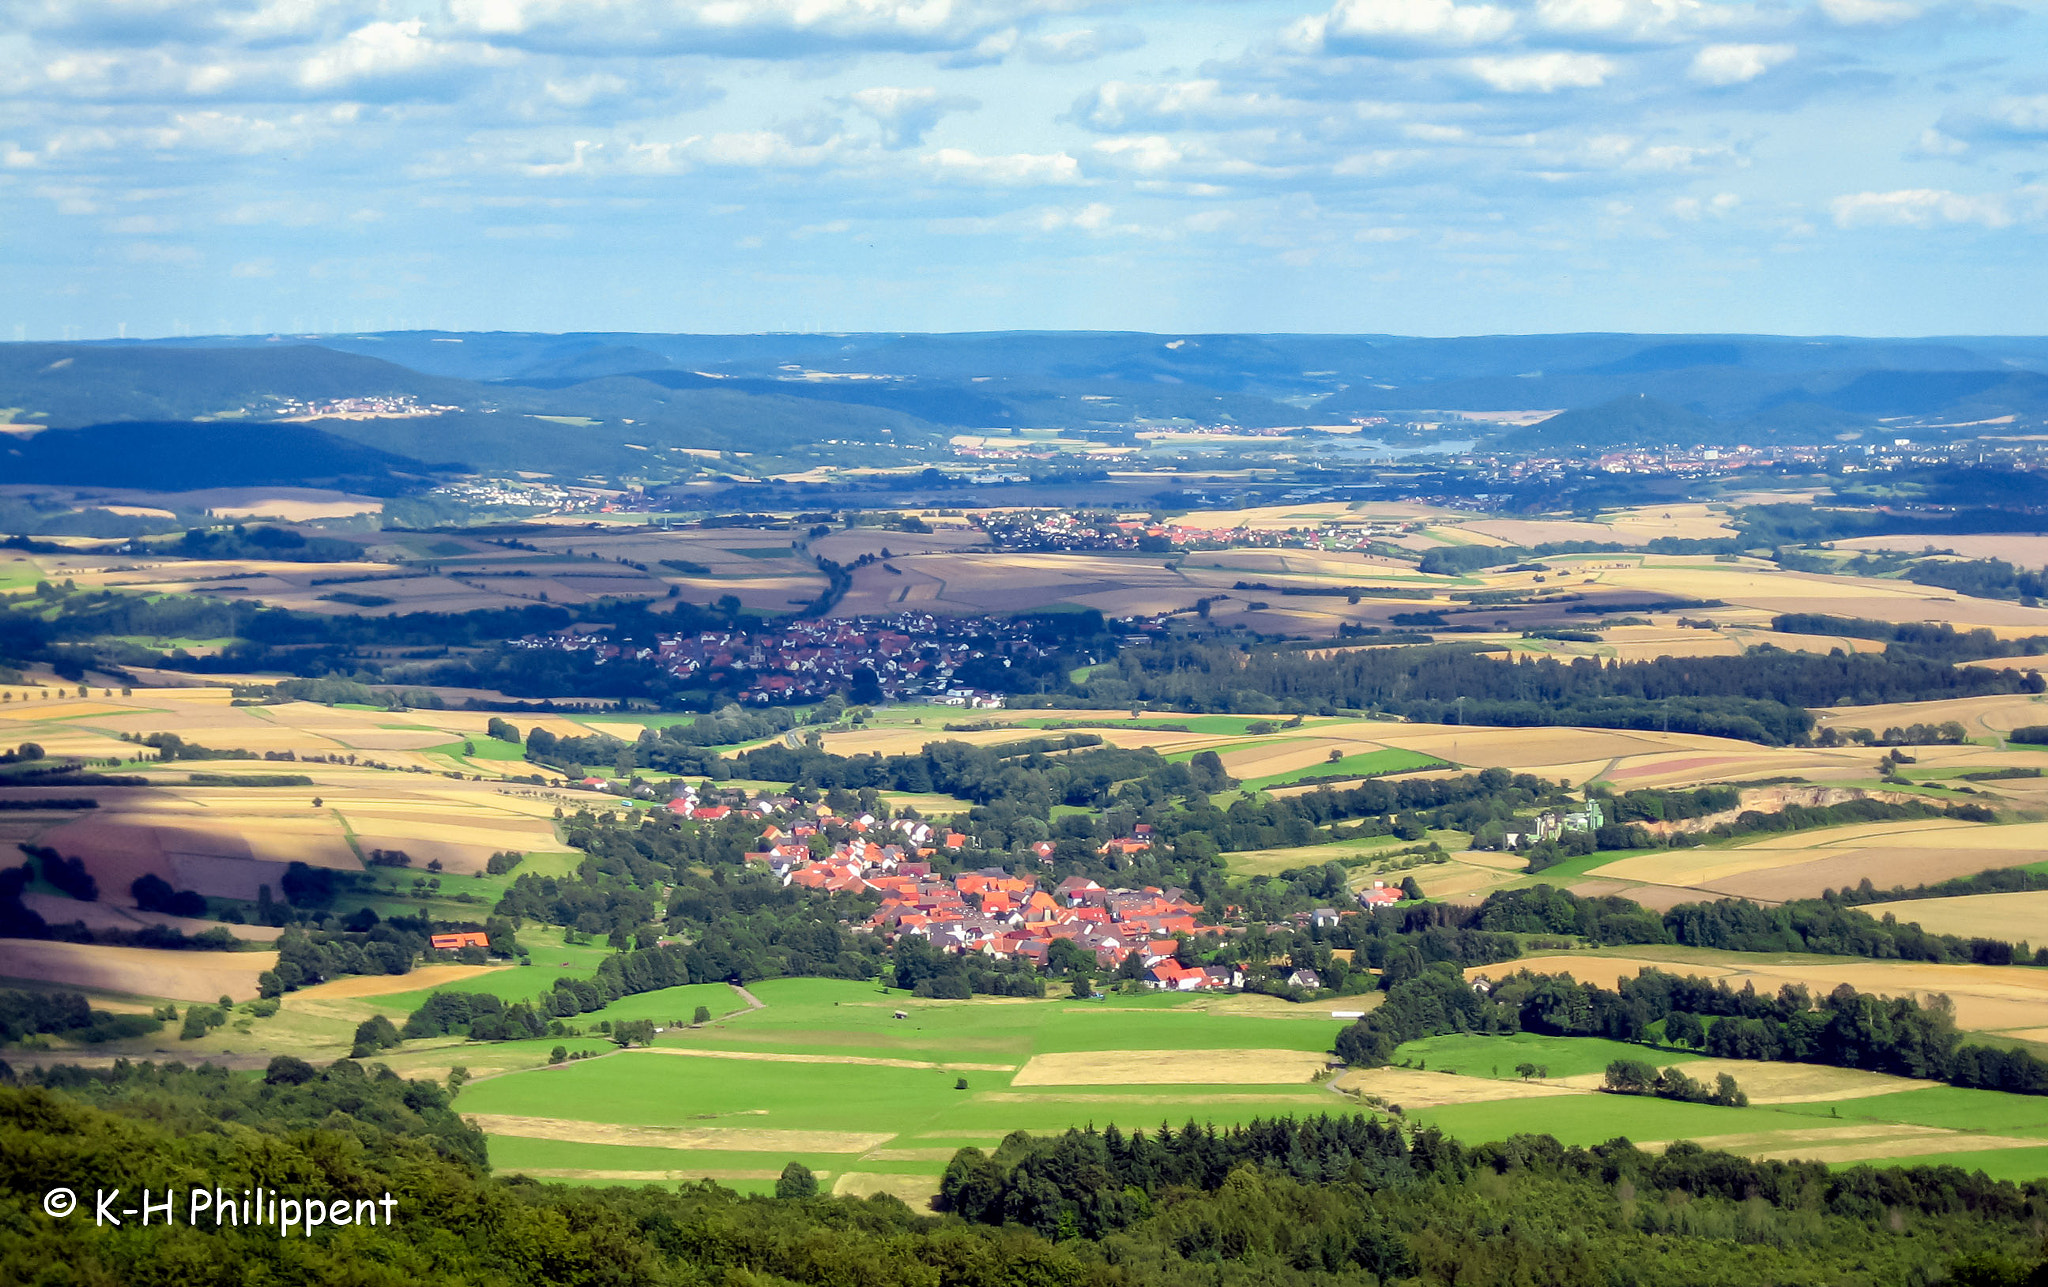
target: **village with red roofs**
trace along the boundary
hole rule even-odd
[[[1246,929],[1235,907],[1213,917],[1194,894],[1179,888],[1105,886],[1086,876],[1019,875],[996,865],[946,875],[941,869],[971,859],[972,837],[914,814],[885,819],[868,812],[842,818],[826,804],[806,804],[792,797],[761,796],[736,804],[701,804],[695,789],[687,787],[666,807],[677,816],[716,823],[738,814],[763,820],[757,848],[744,856],[790,886],[816,893],[879,897],[880,907],[852,929],[893,939],[920,936],[942,951],[1047,967],[1061,940],[1103,972],[1118,971],[1157,990],[1216,991],[1242,989],[1246,977],[1237,965],[1192,964],[1186,945],[1205,936],[1230,937]],[[1318,908],[1307,917],[1319,926],[1403,902],[1403,890],[1375,881],[1355,894],[1356,908]],[[1110,863],[1142,856],[1155,845],[1150,825],[1139,823],[1128,836],[1109,839],[1096,852]],[[1039,840],[1031,851],[1047,869],[1054,865],[1055,844]],[[1286,982],[1311,989],[1321,986],[1313,971],[1301,971]]]

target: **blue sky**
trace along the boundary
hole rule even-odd
[[[1228,0],[1216,4],[1006,0],[5,0],[0,21],[0,340],[387,328],[716,331],[1055,328],[1461,333],[1620,330],[1892,334],[2048,333],[2048,5],[1868,0]]]

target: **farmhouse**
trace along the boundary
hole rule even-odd
[[[480,932],[456,932],[431,935],[430,940],[431,949],[438,951],[458,950],[470,946],[487,948],[489,943],[487,934]]]

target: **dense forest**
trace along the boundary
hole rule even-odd
[[[742,1197],[708,1182],[661,1188],[559,1186],[487,1174],[482,1136],[460,1121],[444,1088],[345,1059],[322,1071],[281,1056],[260,1079],[211,1069],[125,1064],[110,1070],[51,1069],[0,1090],[0,1281],[46,1284],[350,1283],[363,1287],[734,1285],[825,1287],[1265,1287],[1652,1287],[1692,1281],[1734,1287],[1879,1287],[1946,1282],[1962,1287],[2018,1287],[2033,1280],[2048,1194],[1942,1167],[1883,1169],[1750,1161],[1680,1143],[1655,1156],[1619,1140],[1588,1150],[1532,1135],[1470,1148],[1431,1132],[1343,1116],[1123,1132],[1115,1125],[1048,1138],[1013,1136],[991,1156],[963,1149],[946,1170],[944,1214],[917,1214],[894,1198],[824,1199],[791,1182],[787,1197]],[[85,1209],[63,1219],[44,1214],[42,1196],[58,1181],[77,1192],[269,1188],[285,1197],[394,1198],[394,1220],[278,1237],[274,1226],[97,1225]]]
[[[1331,713],[1346,709],[1392,714],[1426,722],[1519,726],[1580,726],[1654,729],[1731,737],[1777,746],[1803,742],[1814,725],[1807,708],[1912,701],[2023,691],[2024,675],[1954,666],[1914,653],[1815,655],[1760,646],[1739,657],[1674,657],[1604,664],[1597,659],[1506,661],[1454,644],[1346,651],[1334,655],[1189,642],[1123,652],[1115,666],[1096,671],[1081,685],[1085,696],[1109,706],[1143,702],[1193,711]]]
[[[1811,1063],[1943,1081],[1958,1086],[2037,1095],[2048,1094],[2048,1063],[2025,1050],[1963,1043],[1945,999],[1924,1007],[1914,998],[1867,995],[1844,983],[1818,999],[1801,986],[1788,984],[1772,997],[1757,993],[1751,984],[1732,990],[1726,982],[1647,969],[1612,990],[1560,976],[1514,971],[1487,990],[1475,989],[1454,966],[1438,965],[1391,987],[1383,1004],[1339,1034],[1335,1051],[1352,1066],[1379,1066],[1393,1062],[1401,1043],[1452,1032],[1504,1033],[1522,1031],[1657,1044],[1659,1036],[1714,1057]]]

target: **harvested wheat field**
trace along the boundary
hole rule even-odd
[[[1937,724],[1953,720],[1964,725],[1970,737],[2000,737],[2017,727],[2048,722],[2048,699],[2024,694],[2009,694],[1934,701],[1837,708],[1816,711],[1817,730],[1828,727],[1867,728],[1880,733],[1886,728],[1921,723]]]
[[[840,1176],[831,1189],[833,1196],[868,1197],[883,1194],[894,1196],[917,1212],[931,1209],[940,1191],[939,1176],[932,1175],[856,1172],[849,1172]]]
[[[1991,1135],[1898,1123],[1761,1132],[1705,1137],[1691,1141],[1709,1149],[1737,1153],[1759,1160],[1801,1160],[1837,1164],[1943,1154],[2043,1147],[2043,1139]],[[1661,1151],[1670,1141],[1653,1141],[1638,1146],[1648,1151]]]
[[[669,1183],[708,1180],[719,1182],[750,1180],[773,1180],[780,1175],[780,1170],[759,1168],[668,1170],[640,1170],[573,1168],[525,1168],[510,1168],[512,1174],[538,1179],[553,1179],[577,1181],[615,1181],[637,1183]],[[821,1180],[831,1178],[831,1171],[813,1171],[814,1176]]]
[[[1653,787],[1691,787],[1705,782],[1740,781],[1746,778],[1790,776],[1852,780],[1869,778],[1873,774],[1868,752],[1818,750],[1813,748],[1777,749],[1735,743],[1745,749],[1715,748],[1710,750],[1692,749],[1624,757],[1610,762],[1599,775],[1620,790]]]
[[[1820,896],[1828,889],[1853,887],[1866,878],[1880,888],[1931,882],[2024,863],[2048,844],[2048,823],[1996,825],[1922,818],[1772,835],[1742,845],[1656,852],[1624,858],[1589,869],[1588,878],[1627,881],[1696,891],[1699,896],[1738,896],[1769,902]]]
[[[1976,598],[1902,581],[1786,571],[1755,564],[1720,564],[1648,556],[1638,568],[1619,568],[1602,573],[1602,584],[1647,593],[1684,594],[1772,613],[1813,612],[1872,618],[1894,622],[1947,621],[1960,626],[2038,626],[2048,632],[2048,609],[2028,608],[2004,601]]]
[[[1680,949],[1667,953],[1644,952],[1633,955],[1559,954],[1467,969],[1467,978],[1502,977],[1522,968],[1539,973],[1567,973],[1578,980],[1611,989],[1645,969],[1723,980],[1737,990],[1747,981],[1761,993],[1774,993],[1787,984],[1801,985],[1818,997],[1844,982],[1863,992],[1892,996],[1914,996],[1924,1004],[1943,994],[1952,1000],[1958,1026],[1966,1031],[2003,1032],[2048,1025],[2048,972],[2025,967],[1874,961],[1852,958],[1742,956],[1717,952],[1706,960]]]
[[[1916,900],[1870,905],[1862,909],[1876,916],[1891,915],[1903,923],[1915,923],[1928,932],[1969,937],[1980,937],[2048,946],[2048,890],[2029,891]]]
[[[644,1047],[627,1053],[633,1055],[653,1055],[763,1062],[870,1066],[906,1069],[962,1072],[971,1071],[1006,1073],[1015,1071],[1015,1064],[935,1062],[879,1057],[779,1053],[667,1047]]]
[[[1329,751],[1335,749],[1350,755],[1369,748],[1353,741],[1324,737],[1265,742],[1221,753],[1220,757],[1227,771],[1233,776],[1242,780],[1269,776],[1326,763]]]
[[[403,975],[373,975],[347,976],[318,984],[289,994],[293,1001],[367,997],[424,990],[466,981],[510,967],[470,965],[429,965],[416,968]]]
[[[1757,748],[1732,740],[1679,734],[1556,727],[1527,729],[1419,724],[1370,724],[1371,738],[1385,745],[1424,752],[1458,764],[1528,770],[1572,762],[1605,764],[1622,757],[1676,752],[1753,755]]]
[[[0,939],[0,978],[56,984],[143,997],[212,1002],[225,995],[244,1001],[258,995],[256,976],[275,967],[278,955],[271,951],[217,952],[161,950],[49,941]]]
[[[1826,856],[1717,880],[1705,892],[1770,902],[1819,897],[1829,889],[1850,888],[1868,878],[1876,888],[1911,887],[2007,867],[2027,860],[2026,856],[1989,848],[1912,850],[1894,848],[1879,850],[1822,851]]]
[[[49,925],[60,926],[75,921],[81,922],[91,929],[139,930],[147,926],[165,926],[193,936],[220,928],[247,942],[270,943],[283,934],[282,928],[258,925],[239,924],[139,910],[107,901],[81,902],[67,896],[30,892],[22,895],[23,904],[41,916]]]
[[[1851,550],[1887,550],[1916,554],[1930,544],[1968,559],[2001,559],[2024,568],[2040,568],[2048,565],[2048,536],[2013,533],[1989,533],[1914,537],[1898,535],[1854,538],[1832,542],[1836,548]]]
[[[1329,1065],[1326,1054],[1288,1050],[1227,1049],[1221,1050],[1106,1051],[1047,1053],[1033,1056],[1012,1079],[1012,1087],[1074,1085],[1213,1085],[1306,1083]]]
[[[1687,1057],[1673,1064],[1694,1080],[1710,1083],[1723,1072],[1735,1078],[1753,1105],[1823,1103],[1938,1087],[1943,1083],[1894,1076],[1862,1070],[1796,1063]],[[1595,1090],[1604,1084],[1604,1073],[1590,1073],[1559,1079],[1558,1084]]]
[[[1922,851],[1931,847],[1975,848],[1976,833],[2008,830],[1987,824],[1952,822],[1942,818],[1881,822],[1801,832],[1771,834],[1747,844],[1661,851],[1624,858],[1590,869],[1588,875],[1611,879],[1637,880],[1678,886],[1701,885],[1754,871],[1775,868],[1829,856],[1829,851],[1886,849],[1904,847]]]
[[[2036,671],[2048,671],[2048,655],[2033,655],[2028,656],[1980,659],[1956,663],[1962,666],[1976,666],[1998,670],[2012,670],[2021,672]]]
[[[639,1126],[576,1120],[476,1113],[465,1118],[488,1134],[592,1144],[616,1144],[724,1151],[859,1154],[878,1147],[894,1138],[893,1134],[724,1127],[683,1127]]]
[[[1338,1089],[1373,1096],[1408,1109],[1426,1108],[1514,1099],[1529,1099],[1588,1094],[1584,1088],[1557,1082],[1476,1077],[1392,1067],[1347,1071],[1333,1082]]]

